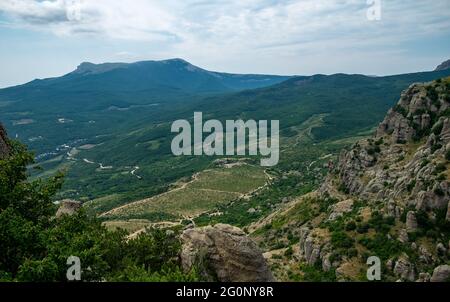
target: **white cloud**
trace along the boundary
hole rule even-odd
[[[42,30],[48,30],[58,34],[70,35],[92,33],[99,34],[115,38],[137,40],[159,40],[163,37],[174,44],[198,42],[220,45],[235,44],[259,47],[298,43],[306,41],[327,39],[332,36],[342,33],[354,36],[358,38],[364,35],[382,33],[388,28],[391,32],[406,35],[418,29],[430,32],[443,28],[449,30],[450,18],[450,2],[429,0],[414,1],[394,0],[382,0],[383,8],[383,18],[381,22],[369,22],[366,18],[367,0],[299,0],[295,1],[253,0],[206,1],[192,0],[185,1],[171,0],[164,1],[148,0],[47,0],[43,1],[33,0],[1,0],[0,10],[12,17],[15,25],[27,26]],[[79,7],[81,20],[68,20],[67,11],[74,7]],[[372,33],[366,31],[373,29]]]
[[[368,7],[366,0],[190,0],[182,1],[178,0],[56,0],[52,1],[22,0],[0,0],[0,12],[7,16],[8,26],[22,27],[43,31],[48,31],[60,36],[90,35],[135,42],[155,42],[151,45],[159,45],[159,53],[188,58],[194,58],[197,62],[212,66],[225,64],[225,57],[237,56],[240,60],[236,59],[232,63],[235,68],[245,59],[272,60],[276,55],[285,61],[308,55],[318,57],[328,55],[337,60],[339,56],[347,56],[353,52],[358,52],[358,57],[368,57],[372,54],[402,52],[396,45],[417,39],[422,36],[450,34],[450,1],[420,0],[413,1],[401,0],[382,0],[382,20],[377,22],[367,21],[366,14]],[[73,1],[79,1],[81,20],[68,20],[67,11]],[[122,57],[131,57],[128,53]]]

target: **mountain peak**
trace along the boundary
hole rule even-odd
[[[105,63],[97,64],[90,62],[82,62],[72,74],[81,74],[85,75],[90,74],[96,74],[108,72],[114,70],[118,68],[151,64],[167,64],[180,65],[184,66],[190,70],[201,70],[201,68],[195,66],[183,59],[179,58],[174,58],[170,59],[156,61],[151,60],[145,61],[140,61],[132,63]]]
[[[89,62],[82,62],[73,73],[80,74],[93,74],[102,73],[116,69],[122,67],[126,65],[126,63],[108,63],[96,64]]]
[[[448,61],[445,61],[438,66],[435,70],[436,71],[440,71],[450,69],[450,60],[446,60]]]

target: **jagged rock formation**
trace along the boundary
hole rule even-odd
[[[300,259],[302,259],[309,265],[313,266],[319,263],[322,263],[322,267],[324,271],[328,271],[332,267],[332,263],[330,261],[330,256],[332,248],[329,242],[329,233],[321,229],[311,229],[307,227],[304,227],[300,229],[299,243],[300,247]]]
[[[363,200],[369,211],[379,213],[386,219],[391,219],[392,226],[386,236],[386,240],[397,239],[408,253],[418,257],[418,262],[410,260],[405,253],[388,265],[392,274],[405,281],[428,281],[443,280],[448,272],[448,266],[439,266],[431,278],[424,272],[450,261],[450,256],[444,243],[449,240],[450,204],[450,78],[425,84],[413,84],[403,92],[397,105],[392,108],[377,129],[375,135],[371,138],[357,142],[350,150],[342,152],[334,172],[330,173],[319,191],[322,196],[332,196],[337,198],[339,202],[330,207],[333,210],[329,221],[337,218],[352,210],[350,205],[344,203],[352,199]],[[323,242],[318,250],[318,244],[309,246],[302,238],[300,242],[308,263],[314,263],[318,257],[325,264]],[[344,209],[335,213],[339,208]]]
[[[447,209],[450,193],[449,178],[446,174],[450,147],[450,96],[447,82],[425,85],[415,84],[403,93],[399,102],[388,114],[377,130],[375,136],[371,139],[358,142],[351,150],[341,154],[337,169],[342,188],[349,194],[354,194],[367,199],[404,201],[404,204],[397,204],[402,207],[413,206],[418,210]],[[321,187],[326,191],[326,186]]]
[[[10,149],[7,143],[7,135],[6,131],[1,123],[0,124],[0,158],[6,156],[10,151]]]
[[[60,203],[60,205],[56,214],[56,218],[59,218],[63,216],[64,215],[69,215],[69,216],[74,214],[80,209],[82,205],[81,202],[67,199],[66,200],[62,200]]]
[[[262,282],[273,281],[273,277],[269,269],[261,252],[255,243],[239,228],[223,224],[216,224],[218,225],[185,230],[181,237],[183,244],[181,255],[182,264],[184,269],[188,271],[194,266],[200,267],[202,276],[209,280],[217,280],[223,282]]]

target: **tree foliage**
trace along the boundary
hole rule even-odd
[[[26,168],[33,163],[33,155],[20,143],[12,142],[12,153],[7,157],[0,160],[0,281],[67,281],[67,259],[71,256],[80,257],[82,281],[195,281],[199,279],[195,271],[185,274],[181,269],[178,258],[180,243],[175,234],[171,234],[159,229],[150,229],[131,241],[124,230],[109,231],[94,217],[87,215],[84,209],[73,215],[66,215],[60,218],[55,218],[56,207],[53,203],[53,198],[62,184],[64,176],[60,173],[50,179],[29,181]]]

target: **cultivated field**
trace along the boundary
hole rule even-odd
[[[156,213],[166,214],[177,218],[190,217],[194,217],[200,214],[213,209],[220,204],[225,203],[258,189],[266,183],[267,179],[264,169],[258,166],[252,166],[245,164],[233,166],[228,168],[224,167],[206,170],[195,175],[192,181],[182,184],[178,187],[165,193],[146,199],[138,201],[119,207],[104,213],[100,216],[109,220],[124,220],[132,218],[136,219],[148,217]]]

